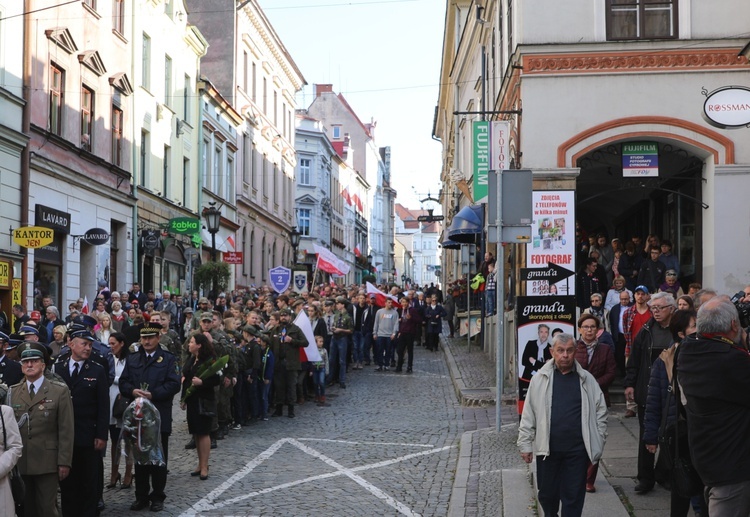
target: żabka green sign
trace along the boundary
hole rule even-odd
[[[490,164],[490,130],[488,121],[475,121],[473,124],[472,144],[473,142],[473,173],[474,203],[482,203],[487,201],[488,195],[488,179]]]
[[[168,223],[168,230],[170,233],[187,234],[195,234],[200,232],[201,226],[200,222],[198,219],[186,217],[172,218]]]

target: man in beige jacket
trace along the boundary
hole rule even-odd
[[[552,345],[552,361],[548,361],[531,380],[522,415],[517,443],[524,461],[530,463],[535,452],[537,461],[538,497],[545,516],[557,516],[562,502],[562,515],[573,517],[581,515],[583,509],[588,461],[596,463],[601,457],[606,437],[607,421],[607,409],[604,397],[594,377],[575,361],[576,342],[573,336],[563,333],[555,336]]]

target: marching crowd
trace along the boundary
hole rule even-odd
[[[161,511],[164,507],[174,399],[179,393],[191,437],[184,448],[197,450],[197,465],[191,476],[208,480],[210,451],[233,430],[285,415],[294,419],[296,405],[311,403],[327,408],[326,390],[335,385],[344,390],[353,372],[370,366],[377,372],[413,373],[414,345],[436,352],[446,310],[442,305],[443,293],[433,285],[422,291],[392,288],[387,292],[355,286],[322,285],[300,294],[290,290],[280,295],[265,287],[221,294],[213,301],[194,292],[185,297],[169,293],[144,293],[136,282],[129,292],[120,294],[101,285],[90,311],[82,298],[70,304],[64,316],[50,296],[36,296],[37,309],[28,313],[22,305],[13,306],[13,323],[0,308],[0,397],[4,395],[2,465],[16,466],[26,487],[23,499],[11,491],[10,476],[0,477],[0,505],[3,515],[57,516],[58,506],[64,516],[95,516],[105,509],[104,489],[136,489],[131,510]],[[130,454],[120,457],[123,438],[134,434],[159,455],[142,461]],[[105,479],[103,459],[109,440],[112,463],[108,484]],[[145,425],[152,413],[158,425]]]

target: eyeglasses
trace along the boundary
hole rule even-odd
[[[673,308],[669,305],[662,305],[656,306],[658,305],[652,305],[650,308],[652,312],[659,312],[663,310],[669,309]]]

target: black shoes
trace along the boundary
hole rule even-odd
[[[133,511],[139,511],[149,507],[149,503],[150,504],[148,500],[136,500],[132,505],[131,503],[130,510]]]
[[[384,371],[382,366],[380,366],[374,370],[377,372],[381,372]]]
[[[640,481],[635,487],[635,492],[642,495],[647,493],[653,490],[654,486],[654,484],[652,481],[651,483],[643,481]]]
[[[406,373],[413,373],[412,368],[410,367],[408,367],[406,371]]]
[[[189,450],[196,449],[196,445],[195,440],[193,437],[185,446],[184,448],[187,450]]]
[[[294,406],[292,405],[288,405],[288,415],[287,413],[288,418],[295,418]]]
[[[346,389],[346,384],[342,382],[341,384],[340,382],[340,388],[342,389]]]
[[[211,438],[210,441],[210,449],[217,449],[218,446],[215,438]]]
[[[150,511],[153,512],[159,512],[163,510],[164,509],[164,505],[162,501],[153,501],[152,503],[151,501]]]

